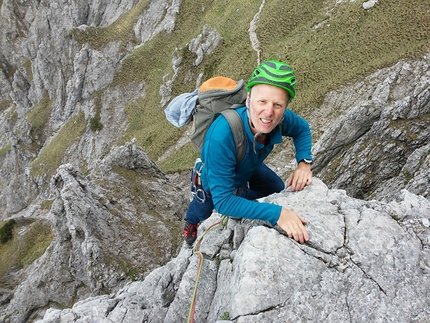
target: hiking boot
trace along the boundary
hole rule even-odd
[[[183,234],[184,238],[186,242],[189,246],[193,245],[197,237],[197,234],[198,224],[191,224],[187,222],[185,222],[185,224]]]

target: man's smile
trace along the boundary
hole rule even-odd
[[[261,123],[268,124],[269,124],[273,121],[271,119],[267,119],[261,118],[259,119],[263,122]]]

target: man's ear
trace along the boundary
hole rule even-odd
[[[247,108],[249,108],[249,104],[250,100],[251,92],[248,92],[246,98],[246,102],[245,103]]]

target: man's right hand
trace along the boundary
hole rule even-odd
[[[279,219],[277,223],[287,234],[291,238],[302,244],[309,240],[309,236],[304,226],[308,222],[293,211],[289,210],[285,208],[282,208],[281,213]]]

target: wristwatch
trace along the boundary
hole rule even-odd
[[[303,159],[299,161],[298,164],[302,163],[300,162],[305,162],[307,164],[311,165],[313,161],[309,159]]]

